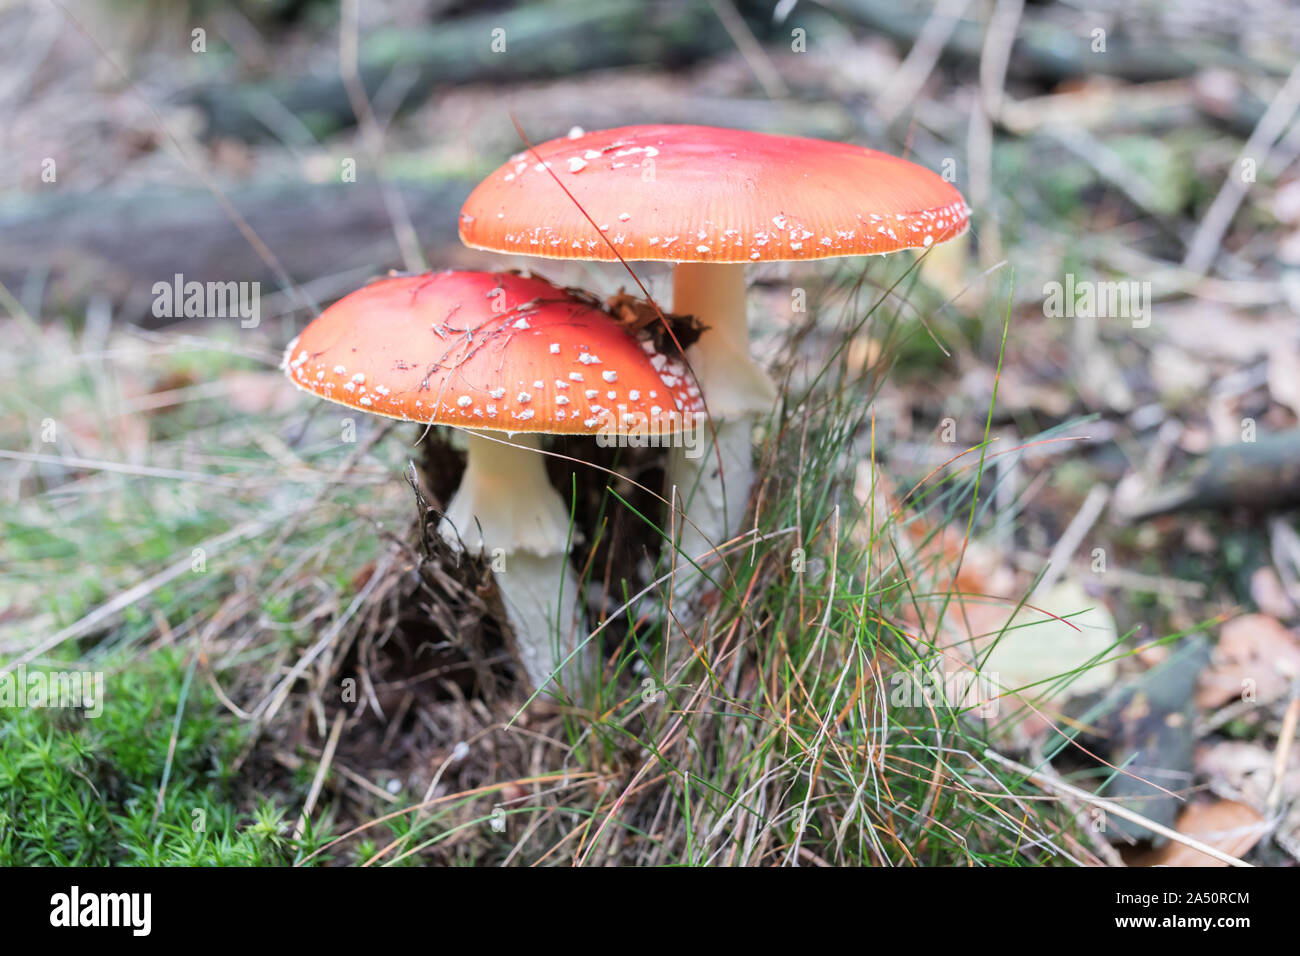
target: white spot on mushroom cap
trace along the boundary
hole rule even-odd
[[[462,395],[457,400],[458,405],[463,408],[470,406],[472,403],[471,397],[467,395]]]
[[[612,370],[606,370],[602,372],[602,378],[609,383],[613,383],[617,381],[618,377],[617,372]]]

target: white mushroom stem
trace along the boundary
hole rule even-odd
[[[756,416],[771,408],[776,391],[767,373],[750,358],[744,264],[679,263],[674,270],[673,313],[695,315],[707,329],[686,352],[711,416],[713,429],[703,422],[697,431],[700,441],[673,448],[667,468],[669,490],[675,486],[684,517],[678,517],[680,551],[713,572],[719,570],[716,562],[707,560],[710,552],[739,532],[754,480],[753,429]],[[695,573],[678,572],[677,594],[689,593],[700,581]]]
[[[578,690],[595,655],[584,649],[565,666],[564,662],[586,636],[585,616],[578,605],[578,579],[569,562],[570,509],[549,482],[536,436],[491,434],[468,431],[468,459],[462,482],[448,506],[439,532],[455,547],[462,543],[471,554],[482,554],[489,559],[525,673],[533,688],[543,688],[558,678],[572,693]]]

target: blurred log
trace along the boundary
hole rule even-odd
[[[404,90],[392,108],[407,108],[422,102],[436,87],[478,82],[505,84],[564,76],[596,69],[645,65],[671,70],[733,47],[733,42],[707,2],[696,0],[608,0],[545,0],[504,10],[485,12],[434,23],[424,30],[380,31],[363,39],[358,73],[372,100],[391,76]],[[206,135],[254,139],[270,136],[269,118],[288,111],[319,137],[356,122],[335,62],[313,75],[254,83],[212,85],[189,92],[181,99],[200,108],[207,118]],[[760,34],[770,27],[770,15],[746,20]],[[505,52],[493,52],[494,39],[505,44]],[[740,3],[742,12],[749,12],[750,3]]]
[[[1243,138],[1250,137],[1264,115],[1269,104],[1235,74],[1221,70],[1210,70],[1198,76],[1193,85],[1193,101],[1201,113]]]
[[[1148,82],[1186,77],[1210,65],[1242,65],[1244,61],[1209,43],[1161,42],[1158,37],[1141,46],[1114,30],[1107,33],[1105,54],[1092,52],[1092,36],[1040,19],[1023,19],[1009,62],[1010,77],[1054,85],[1066,80],[1104,75],[1136,82]],[[911,48],[929,18],[931,11],[890,0],[825,0],[827,8],[874,31],[883,34],[904,48]],[[968,65],[979,63],[984,40],[984,25],[972,18],[958,22],[944,52],[945,58]]]
[[[263,298],[279,289],[273,272],[231,221],[215,197],[204,189],[27,197],[0,210],[0,281],[16,293],[29,273],[47,276],[47,305],[84,302],[90,293],[102,294],[117,304],[120,317],[147,325],[160,324],[152,317],[153,285],[182,274],[186,282],[261,282]],[[229,198],[295,281],[400,266],[400,256],[378,187],[371,184],[306,184],[296,181],[257,184],[229,192]],[[456,216],[473,182],[453,181],[398,185],[424,247],[458,244]]]
[[[639,71],[618,76],[609,75],[608,81],[579,98],[571,94],[578,84],[549,84],[523,88],[513,93],[510,102],[527,134],[537,142],[565,133],[576,124],[590,130],[648,123],[718,125],[772,133],[864,142],[859,114],[832,100],[812,102],[703,95],[685,85],[663,84]],[[457,130],[458,139],[473,143],[475,154],[499,163],[523,147],[504,103],[499,109],[484,110],[465,120]]]
[[[1089,84],[1062,92],[1003,102],[999,118],[1005,129],[1024,136],[1049,126],[1066,127],[1079,132],[1095,132],[1122,129],[1156,130],[1176,127],[1184,128],[1194,123],[1198,116],[1198,104],[1193,102],[1191,94],[1196,82],[1186,79],[1136,85],[1109,83]]]
[[[1257,441],[1215,447],[1178,473],[1161,482],[1163,486],[1123,509],[1129,521],[1140,521],[1171,513],[1201,510],[1223,510],[1238,507],[1259,511],[1276,511],[1300,505],[1300,429],[1287,432],[1260,436]]]
[[[182,273],[187,281],[260,281],[266,296],[278,289],[272,272],[205,188],[116,193],[70,194],[44,189],[0,206],[0,281],[17,295],[29,275],[46,277],[55,304],[79,307],[92,291],[106,294],[126,320],[151,324],[152,284]],[[321,299],[330,298],[329,276],[338,276],[338,292],[348,288],[348,272],[402,267],[401,258],[378,186],[373,182],[309,184],[297,179],[279,179],[231,189],[228,197],[296,282],[322,281]],[[677,88],[647,90],[644,83],[615,81],[581,101],[523,89],[517,100],[521,112],[529,111],[529,128],[544,136],[559,135],[576,123],[696,122],[831,138],[853,137],[853,116],[840,105],[696,96]],[[463,258],[456,227],[460,207],[478,176],[461,179],[404,179],[398,186],[428,260],[439,268],[483,260]],[[473,140],[485,171],[521,146],[507,116],[485,113],[463,126],[462,133]],[[394,153],[387,156],[389,167],[410,170],[428,166],[428,154]]]

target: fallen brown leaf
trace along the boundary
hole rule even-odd
[[[1176,827],[1179,832],[1239,858],[1249,851],[1265,833],[1263,817],[1247,805],[1234,801],[1220,800],[1213,803],[1196,803],[1185,808],[1179,816]],[[1182,867],[1223,866],[1227,864],[1183,844],[1171,841],[1151,856],[1150,865]]]
[[[1224,741],[1198,749],[1196,764],[1197,773],[1206,778],[1213,793],[1222,798],[1241,801],[1264,814],[1269,795],[1275,783],[1276,755],[1274,751],[1258,744],[1242,741]],[[1300,801],[1293,796],[1300,793],[1300,744],[1293,744],[1288,755],[1287,768],[1282,784],[1283,802],[1280,821],[1276,823],[1273,836],[1275,842],[1293,856],[1300,860]]]
[[[1266,565],[1258,568],[1252,573],[1250,581],[1250,591],[1252,599],[1262,612],[1281,619],[1288,619],[1296,615],[1297,610],[1274,568]]]
[[[1272,701],[1286,694],[1292,682],[1300,673],[1300,640],[1275,618],[1264,614],[1247,614],[1226,622],[1221,629],[1218,643],[1209,666],[1202,675],[1196,699],[1199,706],[1209,709],[1217,708],[1249,691],[1260,701]]]

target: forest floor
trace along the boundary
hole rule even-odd
[[[945,55],[927,72],[900,46],[829,4],[807,23],[818,53],[721,49],[669,71],[636,64],[500,84],[473,78],[437,88],[397,113],[376,94],[385,177],[335,203],[337,169],[374,145],[353,127],[320,131],[271,111],[273,136],[204,136],[205,113],[183,94],[226,77],[307,76],[314,55],[338,42],[338,24],[219,20],[210,63],[167,50],[178,25],[84,23],[100,45],[33,8],[3,12],[0,92],[22,106],[6,134],[14,161],[0,171],[0,324],[0,675],[81,671],[105,675],[102,715],[6,705],[0,716],[0,863],[660,864],[1195,865],[1233,860],[1292,866],[1300,856],[1300,465],[1300,138],[1294,135],[1300,82],[1267,54],[1164,76],[1047,77],[1021,47],[1004,76]],[[464,192],[518,146],[515,119],[535,138],[652,119],[730,124],[866,142],[941,170],[949,159],[974,214],[968,239],[915,256],[755,266],[750,272],[755,354],[783,386],[763,429],[752,532],[731,550],[731,576],[687,628],[632,595],[669,571],[651,497],[582,467],[579,561],[606,668],[594,697],[562,704],[521,694],[497,632],[481,623],[485,580],[428,542],[408,464],[432,462],[436,510],[464,467],[458,439],[372,419],[342,429],[341,416],[291,388],[278,369],[282,347],[321,305],[392,266],[537,267],[461,248],[453,226]],[[294,280],[263,299],[260,321],[157,319],[146,292],[176,272],[275,283],[263,254],[228,222],[226,197]],[[607,296],[632,282],[616,267],[548,264],[536,271]],[[392,200],[412,210],[421,264],[395,239]],[[1087,21],[1050,5],[1022,17],[1088,37]],[[646,456],[616,464],[652,488],[663,461]],[[1122,295],[1123,309],[1079,308],[1076,295]],[[667,272],[637,265],[653,295],[667,299]],[[1000,24],[981,34],[996,66]],[[610,576],[615,549],[640,559]],[[57,157],[57,181],[41,180],[45,158]]]

